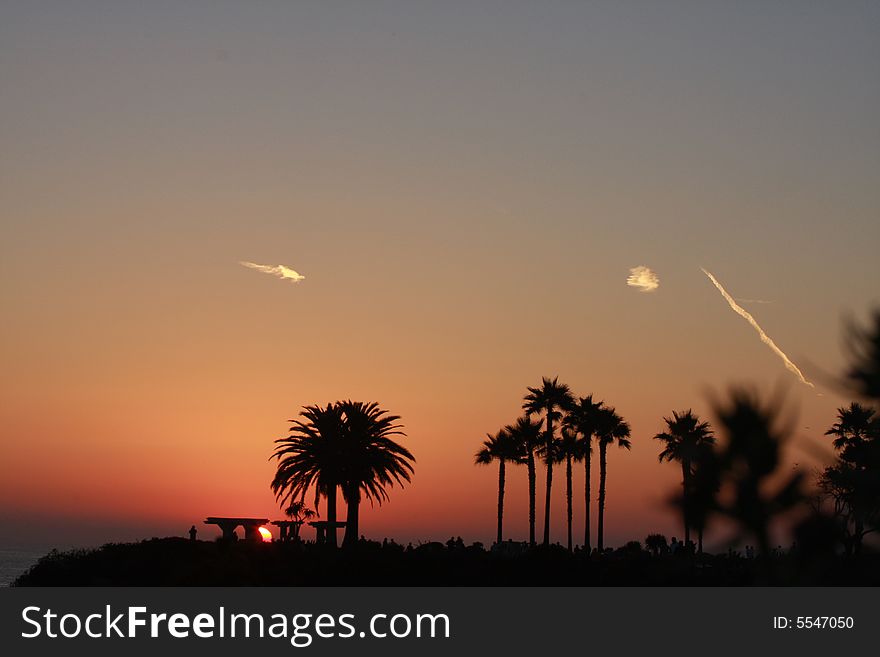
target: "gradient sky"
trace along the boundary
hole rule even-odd
[[[376,401],[402,416],[418,464],[414,483],[377,512],[365,508],[360,528],[370,537],[492,539],[497,471],[471,465],[482,438],[517,417],[524,389],[549,374],[613,404],[633,425],[633,451],[610,453],[606,530],[611,544],[657,531],[680,535],[678,519],[663,506],[679,479],[676,466],[656,463],[662,415],[688,407],[708,415],[707,390],[750,381],[765,391],[784,381],[804,441],[817,442],[844,399],[820,384],[824,397],[798,383],[699,270],[708,268],[734,296],[773,301],[746,307],[787,354],[814,380],[842,368],[841,319],[878,303],[880,224],[880,6],[874,2],[528,2],[359,2],[3,2],[0,8],[0,309],[0,546],[63,546],[182,533],[208,515],[279,516],[268,488],[272,444],[302,405],[347,397]],[[520,467],[509,474],[508,525],[513,538],[526,537],[526,473]],[[239,261],[289,265],[307,277],[297,286],[238,265]],[[660,289],[644,295],[624,283],[631,267],[647,265],[660,275]],[[564,498],[560,484],[554,502],[554,539],[563,540]],[[807,468],[819,462],[796,448],[790,457]],[[582,507],[577,505],[574,532],[582,534]]]

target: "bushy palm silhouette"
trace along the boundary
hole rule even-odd
[[[292,424],[289,436],[275,441],[276,447],[271,457],[278,460],[276,472],[270,486],[281,504],[302,500],[310,488],[314,488],[316,509],[321,496],[325,497],[327,507],[326,520],[331,523],[327,541],[332,546],[336,546],[337,490],[342,480],[342,411],[338,404],[329,404],[325,407],[312,405],[304,407],[298,419],[289,420]]]
[[[309,488],[314,487],[316,508],[321,495],[327,499],[328,544],[336,546],[336,507],[337,489],[341,490],[347,505],[346,529],[344,543],[349,546],[355,545],[359,534],[359,508],[362,497],[379,504],[386,500],[388,487],[410,481],[413,470],[414,456],[391,438],[403,434],[396,415],[390,415],[374,402],[365,403],[348,400],[321,406],[305,406],[298,419],[293,420],[289,436],[276,440],[276,447],[271,457],[278,460],[277,470],[270,486],[281,504],[302,501]]]
[[[347,505],[346,525],[343,545],[354,546],[359,538],[359,508],[363,496],[372,503],[381,504],[388,499],[387,488],[411,481],[415,459],[410,451],[395,441],[393,437],[406,435],[401,431],[402,425],[398,424],[399,416],[390,414],[375,402],[347,401],[337,403],[343,415],[342,492]]]

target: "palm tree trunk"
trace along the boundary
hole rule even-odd
[[[505,461],[503,458],[499,460],[499,480],[498,503],[497,534],[496,543],[500,545],[503,539],[503,510],[505,486]]]
[[[531,446],[528,451],[528,459],[527,463],[528,471],[529,497],[529,538],[530,546],[534,547],[536,543],[536,534],[535,530],[536,526],[536,478],[534,452]]]
[[[543,545],[549,545],[550,534],[551,489],[552,485],[553,461],[553,447],[552,443],[553,437],[553,430],[551,417],[552,409],[547,409],[546,453],[547,473],[545,496],[545,509],[543,535]]]
[[[337,488],[334,483],[327,492],[327,518],[328,524],[326,536],[326,540],[327,544],[334,548],[337,547],[337,534],[336,530],[337,514],[336,506],[337,494]]]
[[[590,512],[591,494],[591,459],[590,444],[588,443],[585,452],[585,521],[584,546],[588,557],[591,552],[591,516]]]
[[[697,531],[698,539],[698,553],[702,554],[703,550],[703,530],[701,526]]]
[[[600,554],[604,551],[604,512],[606,488],[606,459],[607,445],[604,441],[600,443],[600,476],[599,485],[598,510],[597,546]]]
[[[360,496],[359,491],[356,486],[353,491],[349,491],[347,498],[347,507],[346,526],[343,541],[343,547],[351,548],[356,546],[359,538],[359,508]]]
[[[569,552],[573,552],[572,529],[572,461],[571,454],[566,454],[566,487],[567,509],[567,545]]]
[[[683,487],[683,499],[682,497],[683,507],[684,532],[685,548],[687,549],[690,543],[690,537],[689,508],[691,487],[690,484],[690,468],[688,460],[682,460],[681,465],[682,465]]]

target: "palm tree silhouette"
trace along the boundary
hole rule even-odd
[[[286,516],[292,520],[297,521],[304,521],[316,517],[316,513],[311,508],[307,507],[303,501],[296,500],[290,503],[288,507],[283,511]]]
[[[785,477],[780,477],[779,469],[783,461],[784,446],[792,434],[791,419],[783,416],[784,404],[779,394],[764,404],[753,390],[746,388],[733,388],[727,401],[713,401],[714,412],[725,439],[724,445],[703,450],[694,478],[694,502],[691,507],[703,518],[714,513],[724,515],[740,526],[742,532],[754,536],[760,553],[766,555],[770,550],[770,528],[774,518],[792,509],[803,501],[801,486],[803,473],[799,471]]]
[[[359,510],[362,497],[380,505],[389,498],[386,488],[410,482],[415,459],[407,449],[393,440],[392,436],[405,436],[398,421],[400,416],[389,414],[375,402],[357,402],[350,400],[336,403],[343,415],[341,485],[344,498],[347,504],[347,514],[343,546],[352,547],[356,545],[359,537]]]
[[[833,446],[838,450],[843,450],[857,445],[870,438],[876,421],[874,418],[876,410],[853,401],[848,408],[837,408],[838,420],[824,435],[835,436]]]
[[[600,415],[599,411],[603,405],[601,401],[593,402],[593,395],[588,395],[587,397],[579,398],[567,412],[563,422],[566,427],[577,433],[580,437],[580,448],[579,452],[585,463],[585,519],[584,542],[585,549],[588,555],[591,549],[591,517],[590,513],[591,501],[591,460],[593,439],[596,435]]]
[[[674,411],[672,418],[663,417],[668,431],[656,434],[653,438],[664,442],[664,448],[659,455],[659,461],[677,461],[681,465],[683,497],[689,497],[692,492],[691,482],[694,465],[699,459],[701,452],[714,444],[715,440],[709,422],[701,422],[691,409],[682,412]],[[685,546],[689,546],[691,524],[686,511],[684,517]],[[698,551],[702,553],[702,527],[699,527]],[[687,510],[689,505],[685,504],[683,508]]]
[[[289,420],[292,424],[289,436],[275,440],[276,447],[270,459],[275,458],[278,462],[276,473],[270,485],[278,500],[283,504],[295,502],[298,496],[301,502],[309,488],[315,487],[315,505],[317,509],[321,495],[327,499],[327,520],[329,524],[328,544],[335,547],[337,543],[335,525],[337,518],[336,506],[337,488],[342,482],[342,412],[338,404],[329,404],[324,408],[313,405],[305,406],[299,415],[301,419]]]
[[[301,524],[306,521],[316,517],[316,513],[310,508],[308,508],[302,500],[291,501],[288,507],[284,509],[284,513],[288,518],[297,524],[291,525],[292,534],[291,539],[298,541],[300,532]]]
[[[545,422],[545,460],[547,468],[543,541],[543,545],[549,545],[550,537],[550,519],[553,459],[554,421],[561,417],[560,410],[565,410],[572,404],[573,399],[568,386],[557,382],[558,376],[551,379],[542,376],[542,387],[528,388],[529,392],[524,398],[523,409],[529,415],[537,415],[544,414]]]
[[[600,478],[599,485],[597,546],[600,553],[604,550],[604,511],[606,498],[607,452],[607,446],[617,441],[618,446],[627,450],[631,449],[630,434],[630,425],[616,413],[614,408],[606,406],[599,410],[599,417],[597,431],[600,455]]]
[[[880,308],[874,310],[867,326],[862,327],[850,322],[847,326],[847,343],[850,359],[850,364],[846,372],[846,381],[851,389],[859,395],[874,400],[880,400]]]
[[[497,532],[496,543],[501,544],[503,540],[503,515],[506,473],[506,462],[519,462],[523,453],[522,447],[507,428],[503,428],[493,436],[488,434],[482,448],[475,456],[475,464],[488,465],[494,461],[498,461],[498,498],[497,521]]]
[[[583,459],[582,444],[578,439],[578,435],[576,431],[563,423],[560,431],[561,435],[561,439],[559,440],[558,451],[560,458],[565,461],[566,467],[566,499],[567,521],[567,547],[570,553],[573,549],[572,530],[572,463],[577,462]]]
[[[528,472],[529,506],[529,540],[530,546],[535,546],[536,541],[535,532],[536,480],[535,453],[540,444],[541,429],[543,424],[542,420],[533,420],[528,416],[520,417],[513,425],[507,425],[504,430],[508,433],[518,447],[520,454],[520,463],[526,463]]]
[[[838,420],[824,435],[834,436],[833,445],[838,452],[837,463],[825,469],[820,481],[820,486],[835,502],[835,513],[843,519],[844,544],[847,554],[860,554],[864,536],[872,532],[880,516],[880,442],[880,420],[875,409],[853,401],[848,408],[837,408]]]

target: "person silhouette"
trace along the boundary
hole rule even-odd
[[[197,530],[194,524],[190,529],[188,533],[189,533],[189,537],[191,541],[195,541],[196,540]]]

